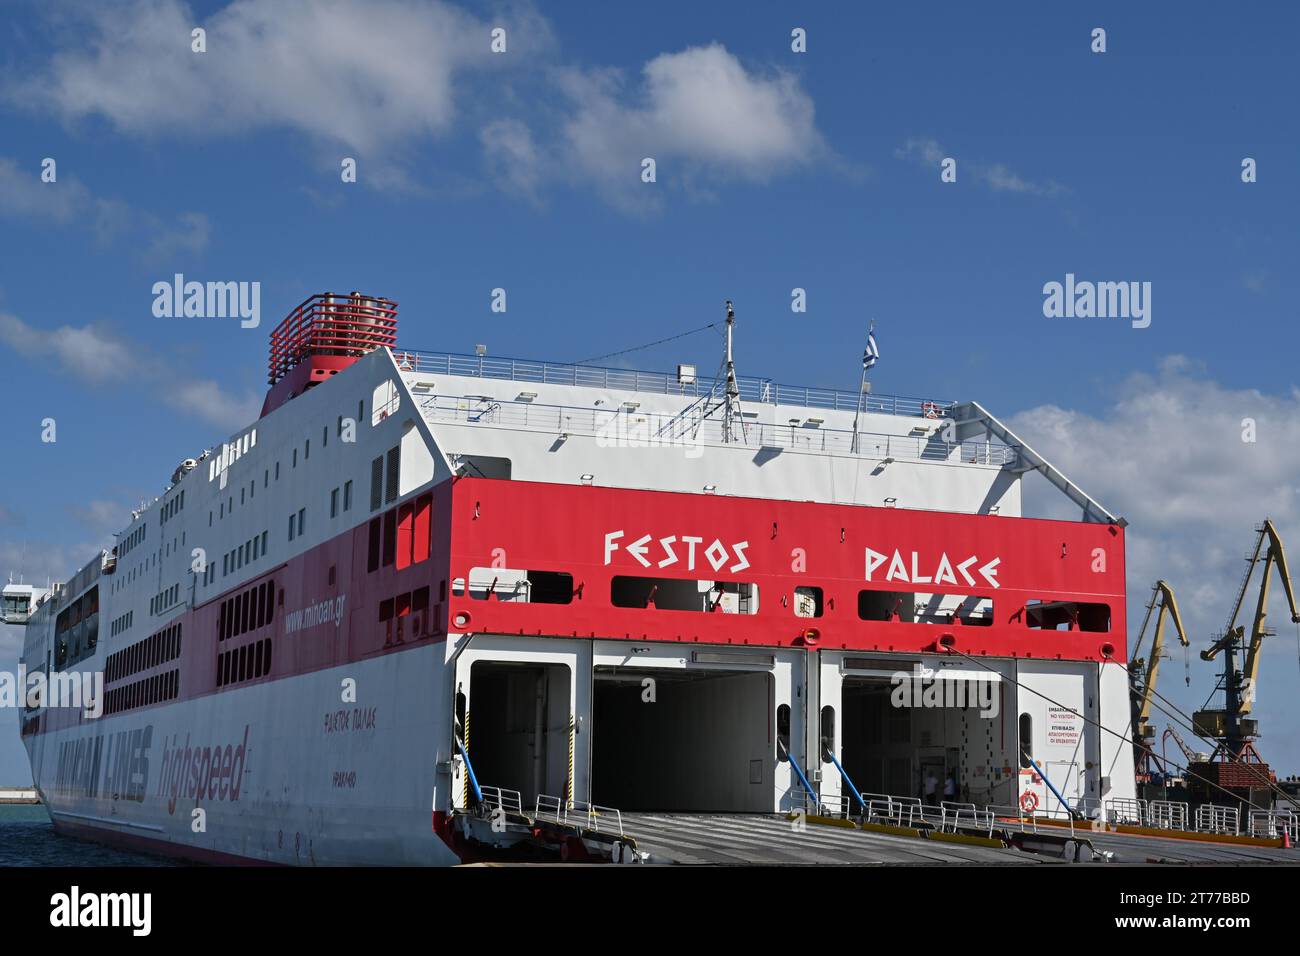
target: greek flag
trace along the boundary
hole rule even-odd
[[[863,363],[864,371],[872,368],[877,362],[879,358],[879,352],[874,334],[874,330],[869,332],[867,345],[864,354]]]

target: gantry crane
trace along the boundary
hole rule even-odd
[[[1199,656],[1209,662],[1223,655],[1223,669],[1212,695],[1223,692],[1224,708],[1207,708],[1193,713],[1193,725],[1198,735],[1217,741],[1209,765],[1198,765],[1197,772],[1225,788],[1239,792],[1270,786],[1275,778],[1257,753],[1252,742],[1258,734],[1258,721],[1249,717],[1255,698],[1263,639],[1276,633],[1266,623],[1272,571],[1276,568],[1288,601],[1292,621],[1300,624],[1300,614],[1281,538],[1271,520],[1266,520],[1257,530],[1257,538],[1253,552],[1246,558],[1248,565],[1225,631]],[[1253,622],[1248,633],[1237,621],[1254,572],[1262,564],[1262,574]],[[1245,652],[1244,666],[1238,668],[1238,652]]]
[[[1160,663],[1164,655],[1164,630],[1167,617],[1171,620],[1181,645],[1186,649],[1189,644],[1172,588],[1164,580],[1158,580],[1153,587],[1152,594],[1142,626],[1134,645],[1133,656],[1128,665],[1131,695],[1135,761],[1139,773],[1151,774],[1154,766],[1153,755],[1155,731],[1150,722],[1152,702],[1155,696]],[[1145,635],[1153,611],[1158,607],[1155,626],[1149,652],[1146,658],[1140,656]]]

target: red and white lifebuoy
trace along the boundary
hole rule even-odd
[[[1025,791],[1020,798],[1020,805],[1023,810],[1030,812],[1034,811],[1038,805],[1038,795],[1032,791]]]
[[[922,405],[922,413],[924,418],[929,419],[937,419],[941,417],[942,412],[940,406],[934,402],[924,402]]]

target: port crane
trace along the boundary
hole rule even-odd
[[[1132,706],[1132,722],[1134,735],[1136,764],[1139,774],[1150,775],[1154,769],[1153,751],[1155,731],[1150,722],[1151,707],[1155,696],[1160,663],[1165,654],[1164,646],[1166,620],[1171,621],[1183,649],[1190,647],[1172,587],[1162,580],[1158,580],[1153,587],[1151,598],[1128,665]],[[1146,657],[1141,656],[1142,645],[1154,611],[1156,618],[1150,649]]]
[[[1196,772],[1222,787],[1245,795],[1253,789],[1270,787],[1275,778],[1254,748],[1253,741],[1258,735],[1258,721],[1250,716],[1255,698],[1263,639],[1276,633],[1266,624],[1272,572],[1276,569],[1288,602],[1292,621],[1300,624],[1300,613],[1281,537],[1272,521],[1267,519],[1258,529],[1254,550],[1246,557],[1247,565],[1226,629],[1200,655],[1203,660],[1212,661],[1222,655],[1223,669],[1211,696],[1223,692],[1223,708],[1202,708],[1193,714],[1193,726],[1198,735],[1217,742],[1209,763],[1197,765]],[[1262,570],[1254,616],[1249,628],[1236,623],[1257,567]],[[1244,662],[1238,666],[1238,655],[1244,653]]]

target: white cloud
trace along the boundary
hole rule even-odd
[[[1054,196],[1065,191],[1064,187],[1053,181],[1033,181],[1012,170],[1003,163],[987,164],[957,156],[947,151],[934,139],[924,138],[910,138],[895,151],[896,158],[914,160],[924,166],[932,168],[937,179],[941,160],[950,157],[957,160],[957,181],[961,182],[964,174],[995,191],[1040,196]]]
[[[96,196],[75,177],[60,173],[55,182],[42,182],[40,166],[24,168],[11,158],[0,156],[0,218],[22,218],[35,220],[42,224],[83,227],[90,230],[100,244],[106,244],[127,232],[135,232],[137,240],[147,248],[145,258],[164,256],[177,251],[199,254],[206,248],[210,231],[207,217],[201,213],[185,212],[178,217],[179,226],[169,227],[150,214],[137,211],[121,200]]]
[[[1271,517],[1291,550],[1293,573],[1300,557],[1300,388],[1264,392],[1225,386],[1209,378],[1202,367],[1180,356],[1165,359],[1154,374],[1135,374],[1119,386],[1105,410],[1094,415],[1046,404],[1011,417],[1010,426],[1107,508],[1131,521],[1126,534],[1130,653],[1155,579],[1164,578],[1174,587],[1191,641],[1192,690],[1183,687],[1182,650],[1165,669],[1160,691],[1190,710],[1203,705],[1219,667],[1200,661],[1197,655],[1225,625],[1245,567],[1242,558],[1254,545],[1256,525]],[[1290,622],[1285,597],[1275,581],[1269,618],[1279,634],[1266,640],[1257,715],[1267,736],[1260,744],[1266,758],[1300,762],[1300,744],[1291,707],[1297,679],[1297,628]],[[1059,497],[1045,482],[1026,479],[1026,509],[1077,519],[1077,511],[1057,504]],[[1254,419],[1257,442],[1242,442],[1245,419]],[[1250,623],[1257,572],[1241,623]]]
[[[188,212],[180,215],[175,226],[161,227],[143,255],[147,262],[160,263],[169,261],[178,255],[198,256],[207,248],[211,229],[208,217],[202,213]]]
[[[169,390],[169,397],[176,407],[212,424],[229,429],[236,429],[256,420],[260,413],[262,398],[249,394],[240,397],[229,394],[216,382],[204,378],[176,382]]]
[[[13,315],[0,313],[0,340],[16,351],[33,358],[53,358],[68,372],[92,384],[126,379],[132,375],[137,363],[130,350],[102,329],[92,325],[78,327],[62,326],[51,331],[41,330],[28,325]]]
[[[502,190],[537,202],[542,170],[542,160],[529,128],[519,120],[495,120],[480,130],[480,141],[493,179]]]
[[[148,389],[164,398],[169,405],[224,430],[234,430],[256,419],[260,411],[261,399],[250,393],[239,396],[228,394],[216,381],[187,377],[174,363],[160,360],[155,353],[138,345],[118,339],[101,327],[90,325],[78,327],[63,326],[51,331],[39,329],[10,314],[0,313],[0,342],[23,354],[36,359],[55,362],[64,371],[92,385],[112,382],[127,383]]]
[[[628,96],[621,75],[615,71],[565,72],[559,79],[575,110],[564,123],[562,152],[572,177],[579,181],[594,181],[613,202],[627,210],[642,211],[654,205],[650,186],[641,182],[641,163],[646,156],[655,159],[659,184],[678,176],[765,182],[779,173],[810,163],[824,153],[824,143],[814,124],[814,104],[793,75],[780,69],[766,74],[748,70],[720,44],[659,55],[645,65],[639,87]]]
[[[259,0],[236,0],[203,20],[180,0],[139,0],[95,8],[91,13],[92,49],[68,50],[55,57],[49,73],[32,80],[18,94],[37,98],[71,122],[98,115],[128,133],[180,132],[207,135],[271,127],[289,128],[323,140],[343,144],[360,155],[373,155],[391,144],[446,131],[456,114],[452,83],[459,70],[491,64],[490,25],[446,3],[410,0],[328,1],[301,4]],[[206,28],[207,53],[191,52],[191,29]],[[514,45],[515,54],[527,48],[527,29]],[[521,20],[537,33],[536,22],[523,14]]]

